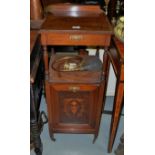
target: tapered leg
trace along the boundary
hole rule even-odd
[[[114,105],[112,119],[111,124],[110,135],[108,149],[109,154],[112,150],[113,145],[116,134],[117,129],[119,121],[121,111],[123,102],[124,94],[124,82],[120,82],[118,79],[117,81],[115,95],[114,101]]]
[[[108,82],[109,75],[110,61],[108,54],[108,48],[103,49],[106,51],[104,51],[103,60],[103,75],[105,80],[104,84],[103,99],[103,108],[101,109],[104,109],[105,101],[106,97],[106,93]]]
[[[98,134],[94,134],[93,144],[94,144],[98,136]]]
[[[51,140],[55,142],[57,140],[54,138],[54,134],[50,132],[50,136]]]
[[[52,109],[51,106],[51,99],[50,94],[51,96],[50,91],[50,84],[48,83],[47,76],[45,80],[45,84],[46,98],[47,105],[48,109],[47,107],[48,113],[49,114],[50,113],[50,109]],[[52,141],[56,141],[55,137],[54,139],[54,134],[52,129],[51,126],[53,125],[49,124],[52,122],[48,122],[49,130],[50,137]],[[48,115],[49,120],[51,116],[52,115]]]
[[[44,60],[44,67],[45,67],[45,76],[48,75],[48,66],[49,64],[48,64],[48,51],[47,51],[47,46],[43,46],[43,60]],[[46,78],[46,77],[45,77]]]

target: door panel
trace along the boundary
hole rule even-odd
[[[94,129],[95,127],[95,122],[97,107],[97,102],[98,104],[97,98],[98,90],[98,86],[94,85],[75,85],[69,84],[71,85],[64,84],[58,85],[60,84],[54,84],[56,85],[52,85],[51,90],[52,101],[51,110],[53,111],[52,116],[53,127],[56,129],[56,128],[60,129],[66,128],[70,128],[70,127],[75,130],[77,129],[77,130],[81,128],[90,129]]]

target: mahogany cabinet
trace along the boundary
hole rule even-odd
[[[52,5],[46,18],[42,26],[40,31],[41,37],[41,44],[43,48],[43,55],[45,70],[45,86],[46,98],[48,114],[48,118],[49,132],[52,140],[54,140],[54,133],[85,133],[94,134],[94,142],[97,137],[99,129],[102,111],[102,104],[105,97],[106,84],[108,80],[106,75],[109,73],[104,70],[108,64],[106,63],[108,46],[109,48],[112,32],[112,28],[106,16],[99,6],[95,5],[79,5],[61,4],[56,5]],[[52,47],[54,46],[91,46],[104,48],[105,50],[103,58],[103,64],[99,63],[101,67],[96,67],[100,70],[86,71],[76,71],[64,73],[56,72],[51,68],[52,59],[49,60],[49,54],[48,47]],[[93,60],[89,61],[91,65],[94,62],[99,62],[96,55]]]
[[[48,111],[49,127],[51,139],[55,141],[53,133],[85,133],[94,134],[94,142],[96,138],[97,138],[100,120],[101,119],[102,99],[104,80],[102,73],[102,64],[99,59],[95,56],[80,56],[83,57],[88,57],[84,59],[91,62],[94,60],[99,61],[98,65],[100,69],[94,70],[93,69],[89,71],[76,71],[60,73],[52,69],[51,65],[56,58],[50,63],[49,68],[49,81],[46,85],[46,91],[48,94],[46,95],[47,99]]]

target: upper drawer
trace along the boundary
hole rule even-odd
[[[41,35],[41,41],[42,45],[73,45],[77,46],[76,45],[97,46],[109,46],[110,44],[111,35],[109,34],[92,34],[76,33],[70,33],[72,32],[66,33],[68,32],[64,33],[54,32],[49,33],[43,32]]]

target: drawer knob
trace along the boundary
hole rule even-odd
[[[69,36],[70,40],[75,40],[76,41],[84,39],[83,38],[83,36],[81,35],[71,35]]]
[[[80,90],[80,87],[76,86],[71,86],[70,85],[69,90],[75,93],[76,92]]]

